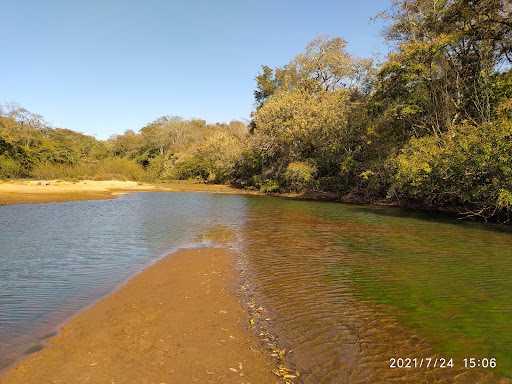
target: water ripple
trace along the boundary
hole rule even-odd
[[[512,341],[508,324],[512,315],[512,235],[510,231],[482,225],[458,224],[425,214],[382,208],[285,200],[275,198],[178,193],[140,193],[113,200],[0,207],[0,369],[25,351],[40,348],[41,342],[59,323],[115,288],[146,266],[177,248],[197,244],[235,243],[250,282],[249,291],[269,315],[268,331],[278,337],[279,347],[287,351],[284,363],[300,373],[296,383],[511,383],[508,379],[493,372],[480,369],[468,370],[462,367],[461,352],[498,358],[500,373],[511,376],[512,372],[503,368],[512,362]],[[449,369],[390,369],[389,358],[452,357],[459,357],[457,365]]]

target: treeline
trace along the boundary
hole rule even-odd
[[[357,57],[346,52],[347,44],[342,38],[319,35],[289,63],[279,68],[263,67],[256,77],[255,108],[249,128],[244,123],[208,124],[202,120],[186,120],[170,116],[159,118],[136,132],[128,131],[104,141],[67,130],[49,128],[40,116],[32,115],[21,108],[4,107],[0,114],[0,177],[26,177],[125,178],[141,180],[196,178],[221,183],[230,183],[267,192],[326,192],[367,201],[385,199],[423,207],[458,207],[469,215],[510,217],[512,209],[512,6],[508,0],[394,0],[388,10],[377,16],[388,21],[383,34],[392,50],[382,62]]]
[[[244,123],[235,120],[230,123],[206,124],[205,120],[185,120],[176,116],[167,116],[159,118],[142,128],[138,133],[128,129],[123,135],[115,135],[105,141],[99,141],[93,137],[65,129],[53,128],[39,115],[33,114],[17,105],[8,104],[0,107],[0,178],[22,178],[55,179],[59,178],[75,180],[83,179],[104,180],[117,179],[124,180],[153,181],[159,179],[181,179],[196,178],[221,183],[233,180],[235,160],[239,158],[243,146],[242,141],[247,138],[248,128]]]

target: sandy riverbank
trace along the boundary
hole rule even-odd
[[[279,379],[271,373],[276,363],[260,345],[257,336],[248,330],[248,315],[236,295],[237,275],[232,263],[234,255],[223,250],[214,248],[182,249],[161,260],[133,278],[122,288],[72,319],[62,327],[62,333],[50,339],[50,347],[32,355],[0,378],[1,384],[20,383],[263,383],[280,383]]]
[[[83,180],[76,182],[71,182],[56,180],[49,180],[50,184],[46,185],[47,180],[9,180],[0,182],[0,205],[11,204],[41,203],[75,201],[98,199],[114,199],[117,195],[134,191],[190,192],[223,193],[239,194],[244,193],[254,194],[255,192],[240,190],[224,185],[217,185],[200,183],[193,181],[177,181],[154,183],[142,183],[131,181],[118,181],[114,180],[100,181]]]

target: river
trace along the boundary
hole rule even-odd
[[[118,287],[130,277],[163,256],[181,247],[204,245],[229,246],[239,254],[239,265],[244,271],[248,305],[252,307],[256,331],[275,348],[284,353],[283,364],[300,374],[294,382],[313,383],[367,383],[422,382],[485,383],[512,382],[512,296],[512,232],[508,226],[462,221],[441,215],[395,208],[303,201],[261,196],[178,193],[138,193],[111,200],[50,204],[2,206],[0,212],[0,367],[5,367],[21,356],[41,348],[44,339],[55,332],[63,321]]]

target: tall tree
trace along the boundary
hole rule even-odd
[[[262,66],[263,72],[256,76],[257,89],[254,93],[257,108],[260,108],[277,90],[291,90],[298,87],[314,92],[323,90],[331,92],[341,88],[345,89],[364,88],[367,82],[372,69],[372,60],[363,59],[351,54],[346,51],[347,43],[344,39],[320,34],[308,43],[304,52],[297,55],[291,62],[284,66],[273,70],[267,66]]]
[[[380,16],[391,19],[391,23],[385,31],[385,38],[396,46],[388,60],[379,71],[377,90],[373,98],[375,109],[402,126],[408,136],[439,135],[465,120],[480,124],[491,120],[494,108],[491,81],[494,72],[498,71],[504,62],[510,62],[510,45],[512,31],[510,27],[511,5],[507,0],[395,0],[391,9]]]

